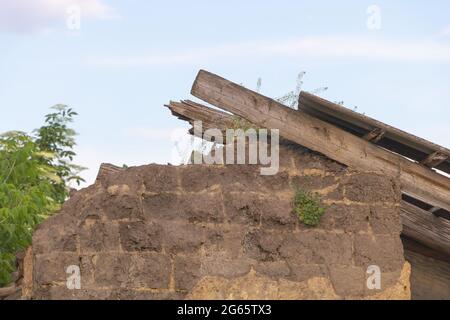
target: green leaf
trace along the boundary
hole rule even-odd
[[[55,105],[52,109],[56,111],[45,116],[45,125],[33,131],[33,137],[21,131],[11,131],[0,134],[0,287],[10,282],[10,273],[15,269],[15,255],[17,251],[26,248],[31,242],[32,235],[36,226],[58,210],[66,199],[68,194],[68,182],[73,181],[85,181],[78,175],[84,168],[72,163],[72,159],[76,155],[74,151],[76,132],[67,126],[77,114],[70,108],[64,105]]]

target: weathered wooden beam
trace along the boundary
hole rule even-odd
[[[237,117],[234,116],[219,110],[213,109],[189,100],[183,100],[185,101],[177,102],[171,101],[168,105],[164,105],[171,110],[172,114],[182,120],[189,122],[192,127],[189,131],[190,134],[201,134],[200,138],[204,138],[208,139],[211,137],[205,137],[204,134],[207,129],[218,129],[224,131],[229,128],[235,128],[237,120],[236,122]],[[194,132],[194,121],[202,121],[202,132]]]
[[[416,240],[426,245],[431,248],[450,254],[450,221],[446,219],[436,216],[432,213],[404,201],[401,202],[401,215],[403,226],[403,234]]]
[[[235,115],[231,114],[188,100],[183,100],[180,102],[176,102],[172,101],[167,105],[164,106],[170,109],[174,116],[184,121],[186,121],[193,127],[189,129],[189,134],[193,135],[197,134],[198,137],[210,141],[210,137],[204,132],[209,129],[218,129],[222,131],[225,144],[226,142],[226,129],[232,129],[234,130],[241,129],[245,130],[251,128],[257,129],[257,126]],[[202,121],[202,132],[194,132],[193,126],[195,121]],[[293,143],[280,137],[279,142],[281,144],[289,145]],[[270,142],[270,132],[268,138]]]
[[[422,161],[429,155],[437,151],[450,157],[450,150],[441,146],[398,129],[359,113],[306,92],[301,92],[299,102],[299,110],[303,111],[321,120],[337,126],[346,131],[356,135],[361,136],[377,127],[386,131],[382,140],[377,143],[379,146],[418,162]],[[450,161],[447,160],[435,166],[436,169],[450,174]]]
[[[300,95],[299,100],[300,107],[304,107],[325,113],[334,118],[344,120],[347,124],[351,124],[370,131],[374,128],[380,128],[386,131],[385,138],[391,139],[400,144],[411,148],[426,154],[430,154],[437,151],[450,157],[450,150],[446,148],[414,135],[406,132],[357,112],[343,106],[331,102],[310,93],[302,91]]]
[[[193,95],[215,106],[239,116],[260,127],[271,129],[279,129],[282,137],[320,153],[334,160],[359,170],[376,172],[399,178],[403,190],[417,198],[450,211],[450,179],[434,172],[401,156],[380,148],[335,126],[315,118],[305,113],[293,110],[271,99],[211,73],[201,70],[197,76],[191,91]]]
[[[441,153],[438,151],[429,155],[423,160],[420,162],[421,164],[431,168],[431,167],[435,167],[444,162],[449,158],[448,155]]]
[[[365,135],[364,134],[363,139],[370,142],[375,143],[379,141],[383,138],[386,133],[386,131],[380,128],[376,128],[374,129]]]
[[[420,254],[424,256],[450,263],[450,255],[445,252],[441,250],[437,250],[426,245],[412,238],[402,234],[401,237],[406,257],[406,251],[412,251]]]

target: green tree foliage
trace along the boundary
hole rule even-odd
[[[55,188],[55,199],[60,203],[64,202],[68,194],[68,190],[67,185],[74,181],[79,185],[84,180],[78,175],[84,168],[76,165],[72,163],[75,153],[73,149],[76,144],[75,141],[76,132],[67,125],[73,122],[73,118],[77,113],[65,105],[58,104],[52,108],[56,111],[45,116],[45,125],[35,131],[37,136],[35,141],[39,150],[44,150],[53,154],[54,156],[50,158],[44,158],[42,159],[45,164],[54,168],[57,175],[60,179],[58,182],[54,181],[53,184]]]
[[[75,154],[72,150],[75,144],[74,138],[75,132],[66,126],[75,114],[69,107],[58,105],[55,112],[46,116],[46,124],[36,131],[36,136],[31,136],[23,132],[14,131],[0,135],[0,287],[10,283],[10,275],[15,269],[15,256],[16,252],[27,247],[31,242],[31,237],[36,226],[57,210],[66,199],[68,194],[68,182],[74,180],[79,183],[82,179],[77,175],[82,168],[74,165],[71,162]]]

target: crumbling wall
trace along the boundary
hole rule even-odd
[[[104,176],[93,186],[75,193],[59,213],[42,224],[33,236],[32,257],[32,279],[28,281],[28,297],[35,299],[304,299],[337,299],[344,298],[409,299],[409,265],[405,262],[400,238],[401,226],[399,211],[400,192],[395,181],[379,175],[351,171],[339,164],[301,149],[282,149],[280,157],[282,168],[276,176],[260,176],[259,166],[243,165],[209,166],[205,165],[171,166],[151,165],[131,168]],[[327,209],[318,227],[306,227],[292,212],[292,201],[296,187],[319,192]],[[366,285],[368,265],[378,265],[381,270],[381,289],[369,290]],[[79,266],[81,273],[81,290],[69,290],[65,284],[69,275],[65,272],[70,265]]]

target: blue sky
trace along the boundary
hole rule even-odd
[[[432,1],[224,1],[62,0],[0,0],[0,132],[11,130],[29,131],[41,125],[44,116],[52,105],[62,103],[70,105],[80,113],[74,125],[78,133],[77,162],[90,168],[83,174],[90,184],[102,162],[132,165],[173,162],[171,134],[177,128],[188,128],[185,124],[173,117],[163,105],[170,100],[190,98],[190,88],[199,69],[206,69],[254,89],[258,78],[262,78],[261,93],[273,97],[279,97],[295,88],[297,73],[305,71],[303,90],[311,90],[325,86],[330,88],[321,96],[333,101],[344,101],[345,105],[390,124],[450,148],[450,1]],[[72,23],[78,7],[81,11],[79,28]]]

